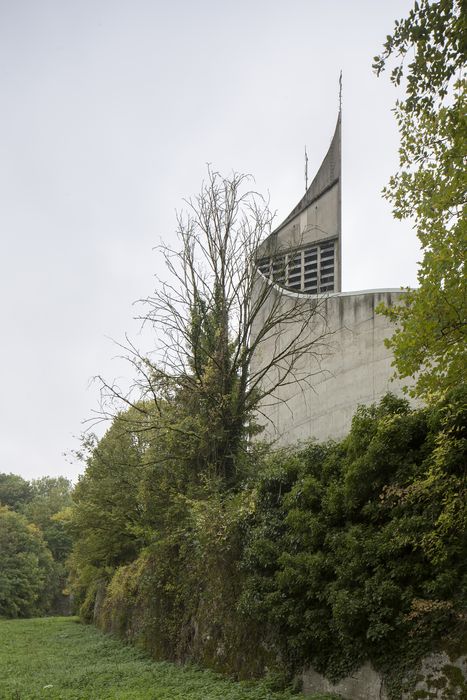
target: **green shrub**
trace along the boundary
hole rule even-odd
[[[408,659],[411,663],[434,644],[460,619],[465,601],[466,560],[465,405],[456,397],[433,410],[411,410],[406,402],[387,395],[377,407],[360,407],[354,418],[349,436],[339,444],[311,445],[296,453],[286,452],[275,455],[265,473],[259,477],[256,509],[242,563],[248,575],[241,599],[241,609],[260,620],[273,620],[279,646],[291,669],[310,664],[334,681],[368,660],[389,675]]]
[[[462,632],[462,613],[465,603],[467,524],[465,458],[465,401],[461,391],[431,409],[412,410],[406,401],[387,395],[378,406],[362,407],[356,412],[349,435],[342,441],[283,450],[257,460],[256,471],[243,486],[229,492],[212,481],[187,486],[176,466],[171,481],[170,462],[159,463],[151,446],[145,451],[142,445],[108,434],[102,441],[112,452],[97,453],[80,487],[76,522],[84,525],[72,557],[84,617],[150,651],[154,658],[196,662],[239,677],[256,677],[268,671],[270,677],[287,684],[304,666],[311,665],[331,680],[337,680],[368,660],[384,674],[395,694],[401,690],[400,680],[424,653],[443,641],[449,629],[451,645]],[[133,455],[138,446],[138,458],[129,464],[126,480],[131,483],[120,501],[119,475],[125,472],[124,455]],[[108,473],[120,453],[119,469]]]
[[[12,618],[43,614],[50,604],[54,592],[51,584],[53,580],[54,564],[51,554],[46,545],[38,528],[28,523],[24,517],[4,506],[0,506],[0,616]]]
[[[196,662],[237,677],[253,677],[262,675],[266,665],[275,660],[276,651],[268,646],[268,635],[263,626],[239,612],[237,606],[243,583],[243,577],[239,567],[243,545],[243,524],[251,514],[251,492],[229,496],[214,494],[202,501],[185,499],[185,517],[170,531],[145,548],[134,562],[118,568],[108,584],[102,605],[98,605],[96,622],[102,627],[134,642],[150,652],[154,658]]]

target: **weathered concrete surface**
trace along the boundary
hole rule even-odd
[[[311,669],[304,672],[302,677],[303,685],[303,692],[312,694],[320,692],[325,693],[333,693],[342,695],[348,700],[387,700],[388,697],[384,688],[382,680],[379,674],[372,668],[370,664],[365,664],[352,675],[335,684],[331,683],[318,673]]]
[[[457,698],[463,700],[467,700],[467,656],[462,656],[453,660],[444,652],[431,654],[425,657],[416,673],[416,682],[414,687],[409,691],[403,693],[399,700],[411,700],[415,698],[427,700],[452,700]],[[338,684],[333,684],[312,669],[307,670],[302,674],[303,692],[309,694],[321,692],[341,695],[348,700],[388,700],[388,694],[380,674],[375,671],[370,664],[366,664],[351,675],[341,680]]]
[[[299,361],[283,386],[264,402],[261,411],[268,420],[261,437],[285,445],[314,438],[321,440],[340,438],[348,432],[357,405],[377,402],[387,392],[402,393],[402,383],[389,381],[393,374],[391,353],[384,347],[384,340],[394,332],[394,326],[384,317],[374,312],[380,302],[390,305],[400,302],[403,291],[387,290],[341,293],[341,113],[328,151],[315,177],[299,203],[258,249],[258,259],[284,255],[310,245],[333,241],[335,250],[334,271],[334,292],[326,296],[299,294],[277,285],[258,273],[258,288],[265,283],[271,285],[271,295],[255,322],[252,332],[252,338],[268,325],[272,308],[279,301],[281,316],[287,312],[298,321],[276,326],[267,339],[257,349],[251,366],[252,376],[290,343],[299,331],[301,320],[294,312],[299,304],[309,304],[308,338],[317,340],[315,346]],[[264,383],[274,384],[280,370],[270,370]],[[301,288],[305,289],[305,264],[302,260]],[[288,359],[282,361],[282,371],[287,372]]]
[[[287,252],[302,246],[329,240],[335,240],[335,291],[341,291],[341,114],[339,113],[333,137],[327,153],[317,173],[313,179],[305,194],[286,218],[260,246],[258,252],[258,258],[269,255],[274,255],[282,251]]]
[[[444,700],[456,698],[467,700],[467,656],[462,656],[452,661],[446,652],[441,652],[425,657],[417,674],[417,683],[411,692],[402,694],[402,700],[410,700],[414,697],[423,698],[427,700]]]
[[[314,438],[321,441],[331,438],[341,438],[349,431],[352,417],[359,403],[367,405],[376,402],[389,391],[402,395],[402,382],[393,380],[392,353],[384,346],[384,339],[393,334],[394,327],[387,318],[376,313],[375,308],[382,302],[388,306],[400,303],[403,293],[399,290],[378,290],[333,294],[323,298],[309,297],[310,308],[316,304],[316,312],[310,319],[308,334],[310,339],[317,338],[317,343],[299,361],[294,371],[295,380],[275,391],[273,400],[269,399],[262,409],[269,419],[260,438],[276,440],[278,445],[286,445]],[[276,330],[275,334],[260,345],[252,363],[252,372],[264,365],[277,349],[277,344],[285,348],[297,332],[295,325],[291,323]],[[273,294],[281,296],[281,304],[292,311],[298,299],[303,300],[307,295],[293,293],[276,287]],[[258,327],[270,311],[267,304],[257,320]],[[275,379],[272,372],[269,379]]]

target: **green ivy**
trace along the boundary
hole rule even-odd
[[[257,484],[256,508],[242,562],[248,575],[241,598],[241,608],[258,619],[273,621],[281,651],[289,666],[297,670],[308,663],[335,682],[368,660],[386,675],[389,685],[426,653],[462,618],[466,587],[466,524],[465,425],[465,405],[460,394],[434,409],[411,410],[406,401],[387,395],[377,407],[362,407],[356,413],[349,436],[340,443],[308,446],[300,452],[276,454]]]

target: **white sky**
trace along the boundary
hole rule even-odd
[[[280,223],[304,192],[303,148],[307,145],[311,178],[329,147],[337,115],[339,70],[343,70],[343,291],[416,284],[417,239],[408,224],[394,221],[380,191],[397,166],[398,133],[391,110],[398,95],[386,76],[377,80],[370,66],[396,19],[407,15],[411,0],[237,0],[233,2],[213,0],[0,0],[0,225],[1,345],[0,472],[13,471],[27,478],[62,474],[75,478],[81,467],[64,459],[98,402],[97,388],[87,384],[98,372],[111,379],[130,371],[117,360],[112,338],[120,342],[126,333],[138,337],[132,301],[151,292],[160,262],[152,246],[175,235],[175,213],[183,198],[198,193],[207,161],[224,173],[234,170],[255,174],[257,190],[268,192]]]

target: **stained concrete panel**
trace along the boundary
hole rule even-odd
[[[295,372],[296,381],[275,391],[275,399],[269,397],[262,409],[270,421],[259,420],[264,426],[263,439],[276,440],[278,444],[290,444],[314,438],[321,440],[341,438],[349,431],[352,417],[358,405],[377,402],[389,391],[398,395],[402,395],[402,382],[393,380],[392,353],[384,346],[384,339],[394,334],[394,326],[386,317],[376,313],[376,307],[382,302],[389,306],[400,303],[403,293],[399,290],[377,290],[334,294],[319,299],[316,317],[311,318],[308,331],[309,340],[322,336],[322,340],[299,360]],[[276,329],[275,337],[264,341],[253,359],[252,368],[253,372],[269,360],[277,347],[285,347],[297,332],[297,327],[290,323]],[[281,312],[289,308],[292,317],[296,303],[302,303],[305,295],[292,293],[275,287],[273,294],[281,296]],[[257,325],[263,322],[270,310],[267,303],[257,319]],[[317,297],[309,297],[310,306],[317,303]],[[278,371],[271,370],[271,382]]]

